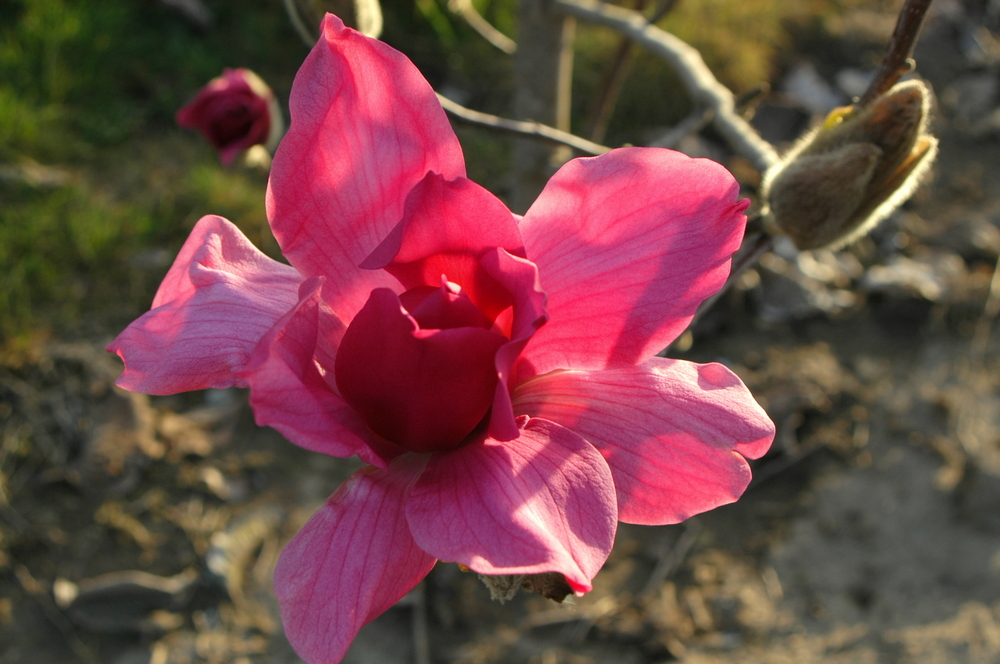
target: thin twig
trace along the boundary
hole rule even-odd
[[[685,137],[698,132],[712,120],[713,112],[708,108],[702,107],[696,109],[678,124],[656,137],[647,144],[648,147],[676,148]]]
[[[634,44],[628,39],[623,37],[605,72],[598,91],[592,103],[585,123],[591,140],[600,141],[604,139],[610,119],[619,97],[632,61]]]
[[[496,48],[508,54],[515,54],[517,47],[516,42],[501,32],[486,20],[478,11],[471,0],[449,0],[447,5],[449,10],[464,19],[469,25],[474,30]]]
[[[764,82],[759,85],[736,96],[734,101],[736,112],[742,117],[749,120],[756,113],[756,107],[766,96],[770,91],[770,87],[768,83]]]
[[[708,106],[714,113],[713,124],[734,150],[751,161],[756,168],[763,172],[778,163],[779,159],[775,149],[755,131],[752,126],[735,112],[733,93],[717,80],[705,64],[698,51],[678,38],[647,22],[641,13],[593,0],[553,0],[552,8],[583,20],[607,26],[620,32],[673,66],[684,83],[694,104]]]
[[[318,32],[315,34],[311,34],[298,10],[294,4],[294,0],[284,0],[284,5],[288,16],[295,30],[307,48],[312,49],[315,44],[318,37]]]
[[[657,23],[674,9],[680,1],[678,0],[661,0],[660,4],[657,7],[652,15],[648,19],[648,24],[653,24]]]
[[[627,37],[621,36],[616,50],[605,70],[600,84],[592,99],[591,103],[584,125],[591,141],[603,141],[608,123],[616,104],[631,63],[634,45]],[[637,11],[644,11],[647,0],[635,0],[633,9]]]
[[[438,93],[438,98],[444,109],[459,120],[494,130],[512,133],[553,143],[567,146],[581,153],[595,156],[609,152],[611,148],[587,140],[570,133],[532,121],[518,121],[496,116],[466,108]]]
[[[657,564],[648,579],[640,595],[652,595],[659,591],[665,580],[679,568],[693,547],[702,530],[701,524],[694,517],[684,522],[682,526],[682,532],[668,549],[665,543]]]
[[[1000,312],[1000,258],[997,259],[989,288],[988,295],[981,314],[976,326],[971,346],[973,356],[980,359],[984,356],[988,343],[989,333],[993,323]]]
[[[634,59],[634,42],[626,36],[622,36],[618,47],[603,77],[601,86],[589,113],[585,126],[589,128],[590,140],[603,141],[613,112]],[[655,24],[675,8],[680,0],[662,0],[647,20],[649,24]],[[646,0],[637,0],[633,10],[640,12],[645,9]]]
[[[887,91],[905,74],[913,69],[914,63],[911,58],[915,44],[932,0],[907,0],[900,12],[888,50],[879,67],[874,78],[858,104],[863,107],[870,103]]]

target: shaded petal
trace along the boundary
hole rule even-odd
[[[360,270],[358,266],[400,221],[408,192],[431,170],[451,178],[465,175],[461,148],[432,89],[405,56],[386,45],[345,27],[337,17],[326,15],[319,40],[296,75],[290,98],[292,122],[275,155],[267,193],[268,219],[285,256],[306,276],[325,275],[336,298],[337,312],[349,321],[375,286],[398,287],[394,279],[381,271]]]
[[[551,321],[534,336],[522,355],[517,374],[523,379],[555,369],[593,369],[636,364],[658,353],[686,328],[701,301],[719,289],[727,278],[731,254],[738,248],[744,233],[746,200],[738,201],[739,185],[720,164],[664,149],[624,147],[594,158],[571,160],[554,175],[520,224],[529,258],[538,265],[542,285],[546,290]]]
[[[156,293],[151,310],[128,326],[106,349],[121,356],[126,368],[116,384],[128,390],[153,394],[171,394],[190,390],[247,385],[237,374],[245,365],[260,339],[295,303],[302,278],[296,270],[269,258],[255,248],[236,226],[221,217],[205,216],[197,223]]]
[[[497,382],[494,359],[497,349],[508,340],[500,334],[480,327],[422,330],[403,308],[398,296],[388,289],[376,289],[363,309],[358,313],[345,334],[337,355],[335,366],[336,383],[345,400],[359,412],[373,431],[411,451],[424,452],[448,449],[459,445],[484,417],[490,407]]]
[[[510,400],[510,380],[515,363],[530,338],[548,319],[545,306],[547,296],[541,289],[537,268],[531,261],[517,257],[500,248],[487,252],[481,262],[487,272],[512,295],[513,305],[508,311],[505,323],[509,326],[508,336],[510,340],[497,351],[495,358],[495,366],[499,379],[494,397],[489,430],[490,436],[497,440],[504,441],[516,438],[519,434]]]
[[[571,431],[544,420],[522,418],[520,437],[503,443],[488,438],[430,458],[426,468],[413,487],[405,511],[414,539],[423,550],[441,559],[458,562],[482,574],[524,574],[558,572],[564,575],[575,593],[589,592],[592,580],[605,561],[612,547],[616,526],[615,488],[606,461],[595,448]]]
[[[618,495],[619,521],[654,526],[678,522],[696,514],[736,500],[752,478],[745,458],[758,458],[767,451],[774,436],[774,425],[737,376],[720,364],[697,364],[684,361],[655,358],[639,366],[600,371],[559,371],[537,377],[518,386],[514,393],[515,413],[550,419],[578,433],[597,447],[609,462]]]
[[[358,413],[332,389],[330,383],[333,360],[326,350],[331,338],[342,337],[345,326],[322,300],[323,282],[321,278],[312,278],[303,283],[302,298],[294,308],[276,324],[261,341],[242,375],[251,389],[250,402],[258,425],[273,427],[294,443],[306,449],[338,457],[347,457],[357,454],[362,460],[384,468],[389,460],[401,453],[398,448],[373,437]]]
[[[399,295],[400,302],[422,329],[446,329],[458,327],[489,327],[481,311],[466,297],[465,293],[455,288],[453,284],[445,282],[439,287],[423,286],[411,289]]]
[[[464,177],[448,180],[438,173],[429,172],[411,191],[407,199],[403,218],[363,264],[366,268],[375,269],[406,264],[442,253],[457,253],[481,255],[490,248],[500,247],[523,257],[524,248],[515,217],[499,199],[483,187]],[[429,281],[404,284],[407,288],[422,284],[433,285],[439,281],[439,274],[432,274]]]
[[[274,573],[274,585],[286,634],[295,651],[310,664],[335,664],[340,661],[359,629],[389,608],[427,575],[436,560],[416,545],[409,531],[404,513],[405,494],[420,467],[409,458],[402,458],[384,471],[368,467],[358,471],[336,491],[282,552]]]
[[[523,258],[524,248],[515,217],[498,198],[481,186],[465,178],[447,180],[437,173],[428,173],[424,179],[414,187],[407,199],[403,219],[361,266],[371,269],[384,268],[393,275],[408,289],[420,286],[437,286],[444,274],[449,281],[460,285],[465,293],[484,313],[490,321],[511,303],[510,295],[480,267],[479,260],[486,251],[499,247]]]

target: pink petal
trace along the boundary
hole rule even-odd
[[[295,269],[272,260],[257,250],[235,226],[221,217],[207,215],[198,222],[157,291],[151,310],[128,326],[107,349],[118,354],[125,363],[125,371],[116,383],[127,390],[152,394],[170,394],[189,390],[247,385],[236,375],[245,365],[254,347],[271,326],[295,304],[301,277]]]
[[[373,431],[411,451],[424,452],[448,449],[459,445],[484,417],[490,407],[497,383],[494,359],[497,349],[508,340],[501,334],[479,327],[421,330],[411,316],[403,309],[398,296],[388,289],[376,289],[363,309],[358,313],[345,334],[337,355],[335,366],[336,383],[345,400],[359,412]]]
[[[250,402],[258,425],[273,427],[294,443],[306,449],[338,457],[348,457],[356,454],[365,461],[384,468],[389,461],[402,451],[383,441],[376,441],[359,415],[331,387],[333,359],[327,348],[331,340],[343,336],[345,326],[322,300],[322,278],[312,278],[303,283],[303,298],[260,342],[243,374],[251,389]]]
[[[274,574],[274,585],[286,634],[295,651],[310,664],[335,664],[341,660],[359,629],[389,608],[428,574],[436,560],[415,545],[404,515],[404,502],[407,489],[419,469],[406,457],[384,471],[368,467],[359,470],[336,491],[282,552]]]
[[[509,313],[509,341],[496,352],[495,367],[499,378],[494,399],[489,431],[491,438],[502,441],[512,440],[519,435],[510,399],[510,380],[515,362],[531,337],[548,319],[545,306],[546,296],[539,283],[537,267],[528,260],[515,256],[502,249],[494,249],[483,257],[481,263],[485,271],[511,294],[514,301]]]
[[[406,203],[404,216],[400,222],[365,262],[364,267],[371,269],[383,268],[390,264],[401,265],[420,260],[436,254],[451,253],[480,255],[491,248],[500,247],[523,257],[524,248],[515,217],[499,199],[483,187],[463,177],[448,180],[438,173],[430,172],[411,190]],[[431,273],[430,281],[421,283],[434,283],[438,281],[438,274]],[[405,287],[412,287],[420,283],[404,283]]]
[[[541,281],[549,296],[548,305],[551,321],[532,338],[517,369],[522,380],[555,369],[594,369],[637,364],[661,351],[687,326],[701,301],[721,287],[728,275],[731,254],[738,248],[744,233],[746,200],[738,201],[739,186],[721,164],[663,149],[625,147],[594,158],[571,160],[555,174],[520,224],[529,258],[538,265]]]
[[[465,175],[461,148],[434,93],[417,69],[399,52],[344,26],[338,18],[328,14],[322,26],[322,35],[295,77],[290,100],[292,122],[275,155],[267,195],[268,217],[276,237],[289,261],[307,276],[324,275],[337,298],[337,312],[347,321],[363,306],[371,289],[380,286],[399,288],[394,279],[382,272],[362,270],[357,267],[401,220],[407,194],[430,170],[451,178]]]
[[[696,514],[736,500],[750,482],[750,469],[744,458],[758,458],[766,452],[774,436],[774,425],[737,376],[720,364],[700,365],[684,361],[655,358],[639,366],[599,371],[559,371],[537,377],[519,385],[514,394],[514,412],[549,419],[578,433],[598,448],[609,462],[618,495],[619,520],[630,523],[658,525],[678,522]]]
[[[501,442],[488,438],[430,458],[427,467],[412,489],[406,508],[407,519],[415,541],[424,550],[440,559],[458,562],[482,574],[529,574],[555,571],[563,574],[576,593],[589,592],[592,580],[605,561],[612,547],[616,526],[616,506],[613,482],[606,462],[597,450],[573,432],[547,421],[521,419],[521,435],[513,441]]]
[[[406,289],[424,285],[438,285],[443,274],[450,281],[460,285],[467,296],[477,304],[491,322],[500,311],[511,305],[511,297],[479,266],[479,260],[485,252],[499,247],[523,258],[524,248],[515,217],[499,199],[479,185],[465,178],[447,180],[437,173],[428,173],[426,177],[414,187],[407,199],[403,219],[361,266],[372,269],[384,268],[398,279]]]

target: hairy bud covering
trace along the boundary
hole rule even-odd
[[[772,232],[790,237],[798,249],[838,248],[862,237],[912,195],[937,153],[937,139],[927,133],[930,91],[920,80],[898,84],[865,108],[851,106],[834,110],[820,127],[804,136],[779,164],[765,175],[762,193],[766,205],[765,218]]]

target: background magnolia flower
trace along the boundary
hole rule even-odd
[[[736,182],[720,165],[666,150],[630,148],[567,163],[521,220],[488,191],[466,179],[461,148],[431,88],[405,56],[326,17],[321,38],[296,77],[291,99],[293,123],[274,160],[266,203],[272,230],[291,266],[266,258],[230,223],[214,215],[200,220],[163,282],[149,311],[108,346],[127,363],[120,386],[156,394],[233,385],[249,387],[256,419],[308,449],[336,456],[358,455],[369,464],[343,484],[283,551],[274,580],[288,639],[310,663],[339,662],[359,628],[392,605],[427,574],[437,559],[458,562],[484,575],[560,572],[575,592],[586,593],[612,547],[617,522],[670,524],[738,498],[751,478],[746,458],[760,457],[773,439],[774,427],[738,378],[725,367],[655,357],[688,325],[700,302],[723,285],[746,222]]]
[[[202,88],[194,99],[177,112],[176,121],[180,126],[199,130],[210,144],[218,151],[223,164],[230,165],[237,155],[255,145],[263,145],[272,151],[280,139],[283,129],[283,119],[274,94],[264,81],[251,70],[243,68],[233,69],[225,68],[222,76],[214,79]]]

